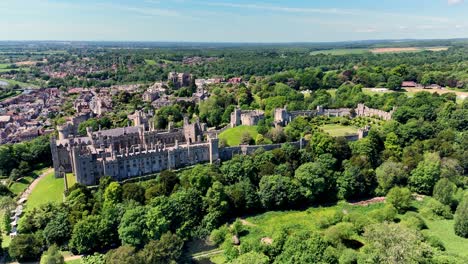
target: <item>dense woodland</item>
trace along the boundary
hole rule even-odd
[[[165,171],[148,179],[123,183],[114,182],[108,177],[101,178],[100,185],[90,188],[76,184],[66,194],[65,203],[47,204],[26,212],[19,222],[19,235],[12,240],[8,250],[9,256],[20,261],[38,260],[41,256],[46,263],[61,263],[59,250],[68,250],[78,254],[86,254],[81,263],[191,263],[190,242],[207,240],[223,250],[222,256],[229,263],[466,263],[468,259],[456,254],[448,254],[441,239],[427,234],[425,219],[454,219],[454,233],[468,239],[468,102],[457,103],[455,94],[440,95],[421,92],[412,97],[397,92],[371,96],[364,93],[362,87],[384,85],[409,80],[452,86],[466,87],[467,52],[465,46],[455,46],[447,51],[404,54],[328,56],[324,55],[308,56],[303,48],[260,50],[248,48],[199,51],[191,51],[191,56],[218,57],[216,61],[201,65],[184,66],[170,63],[166,68],[144,64],[144,59],[177,61],[182,59],[189,51],[143,51],[139,52],[94,50],[96,60],[109,65],[118,61],[125,64],[122,69],[106,77],[116,82],[153,81],[163,79],[168,70],[188,70],[198,76],[245,76],[250,85],[215,85],[209,88],[212,96],[200,105],[177,104],[156,110],[155,120],[158,128],[165,128],[170,121],[180,125],[184,115],[199,118],[212,127],[222,127],[229,122],[229,115],[237,104],[244,109],[263,109],[267,118],[257,126],[259,137],[245,140],[249,144],[294,141],[302,137],[309,141],[302,150],[286,143],[282,148],[271,151],[258,150],[252,156],[236,156],[231,160],[212,165],[204,164],[177,171]],[[274,231],[271,243],[244,239],[246,226],[238,218],[273,211],[303,210],[371,198],[386,195],[385,205],[369,214],[346,213],[338,209],[334,215],[320,217],[320,230],[296,230],[290,227]],[[272,120],[273,108],[286,106],[288,110],[313,109],[320,105],[331,108],[354,107],[359,103],[388,111],[397,106],[392,120],[385,122],[372,118],[358,118],[298,117],[283,129],[273,128]],[[31,170],[34,163],[47,163],[47,137],[31,142],[0,147],[0,171],[12,179]],[[88,120],[80,129],[90,126],[114,127],[127,123],[126,114],[136,109],[151,109],[135,96],[123,93],[115,96],[116,110],[105,118]],[[351,143],[342,137],[332,137],[319,129],[324,122],[358,126],[371,125],[369,136]],[[416,197],[423,197],[424,201],[420,208],[413,208]],[[70,79],[64,86],[79,84]],[[6,199],[2,199],[2,206],[8,206]],[[328,88],[337,88],[333,95]],[[134,66],[131,72],[126,67]]]

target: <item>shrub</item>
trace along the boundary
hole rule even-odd
[[[358,253],[354,250],[350,249],[346,249],[344,250],[343,250],[339,259],[339,263],[342,264],[353,264],[357,263],[358,255]]]
[[[414,229],[420,230],[428,228],[423,218],[418,214],[414,212],[407,212],[405,215],[405,217],[401,223],[407,227]]]
[[[325,238],[330,242],[335,245],[339,245],[344,241],[342,240],[347,240],[351,238],[356,232],[352,223],[343,222],[336,224],[336,225],[329,228],[325,231]]]
[[[340,210],[336,210],[333,214],[329,215],[325,215],[320,217],[317,222],[317,226],[322,229],[324,229],[334,225],[342,221],[344,215],[342,211]]]
[[[439,218],[441,217],[447,219],[452,219],[453,217],[449,206],[445,205],[434,199],[430,199],[429,201],[423,209],[422,212],[424,214],[429,218]]]
[[[455,234],[462,237],[467,238],[468,238],[468,196],[465,196],[464,198],[458,206],[455,215],[455,222],[454,226]]]
[[[386,197],[386,202],[392,205],[398,212],[402,213],[404,212],[411,207],[411,203],[412,199],[411,191],[407,188],[393,187],[389,192]]]
[[[428,236],[425,236],[425,240],[429,245],[442,251],[445,251],[445,246],[441,239],[439,237],[430,235],[426,235]]]
[[[370,213],[370,217],[376,220],[378,221],[376,222],[383,222],[385,221],[390,222],[394,221],[395,218],[397,214],[397,210],[391,205],[386,205],[385,207],[377,210],[375,210]]]
[[[343,217],[343,221],[352,223],[355,230],[358,234],[362,234],[364,232],[364,228],[369,225],[375,222],[375,220],[366,216],[356,212],[355,212],[348,214]]]
[[[213,230],[210,235],[210,241],[218,245],[222,244],[226,238],[226,237],[228,233],[228,228],[227,226],[223,226],[218,229]]]
[[[436,184],[433,191],[433,198],[434,198],[443,204],[448,205],[450,206],[454,201],[454,197],[453,197],[456,191],[457,190],[456,185],[446,178],[441,178]]]

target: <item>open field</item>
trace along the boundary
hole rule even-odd
[[[240,126],[228,129],[220,134],[219,137],[220,139],[224,139],[226,140],[228,145],[231,146],[236,146],[240,144],[243,133],[248,132],[254,140],[258,134],[256,126]]]
[[[155,60],[145,59],[145,63],[148,65],[156,65],[156,61]]]
[[[378,48],[372,49],[369,51],[375,54],[386,53],[392,53],[411,52],[431,51],[443,51],[448,50],[449,47],[406,47],[404,48]]]
[[[362,215],[366,215],[373,211],[384,207],[385,203],[373,203],[366,206],[355,206],[345,202],[341,202],[336,205],[327,207],[313,207],[303,211],[273,211],[243,219],[244,227],[247,231],[240,237],[241,243],[257,243],[263,238],[272,238],[278,230],[286,229],[293,230],[293,232],[308,231],[316,231],[321,232],[320,225],[322,219],[332,216],[337,212],[356,213]],[[453,229],[454,220],[431,220],[423,218],[429,228],[422,230],[441,239],[446,249],[446,252],[450,254],[456,254],[464,257],[468,257],[468,252],[466,249],[468,245],[468,240],[455,235]],[[214,263],[226,263],[223,255],[220,254],[209,259]],[[413,206],[417,212],[427,202],[425,201],[413,201]],[[365,243],[362,237],[357,236],[353,239]],[[402,215],[397,215],[397,218],[402,218]]]
[[[25,88],[29,87],[33,88],[37,88],[37,85],[32,84],[28,83],[21,82],[14,80],[8,79],[4,79],[0,78],[0,81],[6,82],[13,85],[17,84],[22,87]]]
[[[372,54],[394,53],[413,52],[432,51],[436,52],[437,51],[444,51],[449,49],[449,47],[396,47],[394,48],[388,47],[386,48],[359,48],[339,49],[321,50],[310,52],[310,55],[317,55],[321,54],[328,55],[340,55],[357,54],[374,53]]]
[[[27,210],[34,208],[46,203],[51,202],[59,202],[63,201],[64,183],[64,178],[55,178],[54,173],[52,172],[39,181],[37,185],[31,193],[26,204]]]
[[[338,55],[357,54],[362,54],[367,53],[370,51],[367,49],[333,49],[329,50],[324,50],[314,51],[309,54],[312,55],[317,55],[321,54],[326,55]]]
[[[334,137],[340,137],[353,134],[357,134],[357,128],[356,128],[352,126],[345,126],[337,124],[329,124],[319,127],[325,132],[329,134]]]

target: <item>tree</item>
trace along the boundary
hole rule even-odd
[[[136,183],[127,183],[122,185],[122,196],[123,200],[130,201],[128,200],[133,200],[141,204],[143,204],[145,200],[145,190],[143,187]]]
[[[115,249],[111,250],[106,254],[105,259],[105,263],[108,264],[119,264],[123,263],[130,264],[137,264],[142,263],[135,251],[135,248],[131,246],[125,245]]]
[[[376,170],[376,176],[378,184],[378,192],[382,194],[386,194],[392,187],[398,184],[403,184],[407,176],[406,172],[404,168],[403,164],[396,162],[390,161],[386,161],[379,166]]]
[[[253,138],[252,137],[248,131],[246,131],[242,133],[241,137],[240,144],[248,145],[252,143],[253,142]]]
[[[145,241],[144,231],[146,227],[146,215],[147,207],[139,206],[134,208],[126,210],[121,220],[118,230],[119,236],[121,240],[123,245],[141,246]]]
[[[325,260],[325,252],[328,246],[328,244],[319,234],[315,233],[301,233],[290,235],[283,246],[283,250],[281,254],[276,258],[274,263],[330,263]]]
[[[73,228],[73,230],[69,245],[72,250],[77,252],[81,254],[95,250],[99,248],[100,244],[100,224],[101,218],[95,215],[91,215],[77,222]]]
[[[148,239],[159,239],[161,236],[163,234],[168,230],[169,226],[169,222],[165,217],[159,207],[152,207],[147,211],[146,216],[146,225],[145,234],[147,235]]]
[[[468,238],[468,196],[465,195],[465,196],[461,202],[458,206],[455,215],[455,225],[454,223],[455,234],[456,234],[461,237]]]
[[[391,90],[399,90],[401,89],[401,85],[404,79],[398,76],[393,75],[389,77],[387,81],[387,88],[389,88]]]
[[[316,199],[325,189],[326,181],[324,177],[326,177],[330,175],[327,167],[322,164],[317,162],[306,163],[300,166],[295,172],[295,178],[300,184],[300,189],[303,196],[312,201]]]
[[[431,250],[430,246],[423,242],[422,241],[422,237],[414,230],[402,226],[398,224],[383,222],[385,223],[371,225],[365,228],[364,237],[368,242],[361,250],[363,253],[359,262],[366,263],[424,263],[427,256],[430,256]]]
[[[40,264],[61,264],[65,263],[64,260],[64,258],[58,249],[56,245],[51,245],[48,250],[45,252],[43,254],[40,261]]]
[[[70,223],[68,219],[68,215],[61,212],[56,215],[53,220],[48,223],[44,229],[44,237],[48,245],[51,246],[54,244],[58,245],[62,245],[67,242],[70,237],[71,229]]]
[[[10,257],[19,261],[33,261],[38,259],[41,253],[41,248],[42,246],[40,241],[35,235],[31,234],[20,234],[13,238],[11,242],[8,250]]]
[[[104,194],[104,205],[114,205],[121,202],[122,200],[122,188],[119,183],[115,182],[111,182],[106,188]]]
[[[280,175],[275,175],[271,176],[265,176],[261,179],[258,192],[260,200],[263,206],[268,209],[282,209],[288,207],[294,206],[299,197],[299,193],[296,186],[289,177],[285,177]]]
[[[434,187],[433,194],[433,198],[434,198],[443,204],[451,206],[454,201],[454,196],[457,189],[456,185],[446,178],[443,178],[438,181]]]
[[[439,155],[436,153],[425,153],[424,158],[412,172],[409,181],[410,186],[413,191],[424,194],[432,194],[433,188],[435,184],[438,180],[440,176],[441,170],[441,164]]]
[[[403,213],[408,209],[411,207],[412,196],[411,192],[408,188],[394,187],[389,192],[386,197],[386,202],[387,202],[393,206],[399,213]]]
[[[183,240],[176,235],[169,232],[164,234],[163,234],[159,240],[152,240],[138,253],[141,259],[145,260],[145,263],[152,264],[173,263],[177,263],[181,256],[184,243]]]

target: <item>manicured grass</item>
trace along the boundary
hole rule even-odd
[[[319,127],[324,130],[323,131],[329,134],[334,137],[339,137],[348,135],[357,134],[357,128],[356,128],[352,126],[345,126],[337,124],[329,124]]]
[[[73,173],[67,173],[66,176],[67,178],[68,188],[70,188],[75,184],[77,183],[76,178]]]
[[[34,208],[46,203],[51,202],[63,202],[64,182],[64,178],[55,178],[53,171],[50,174],[46,175],[43,179],[39,181],[29,197],[27,203],[26,201],[26,206],[27,210]]]
[[[49,168],[44,168],[42,169],[34,170],[31,174],[24,177],[20,180],[11,184],[9,188],[13,193],[17,195],[23,192],[33,181],[36,178]]]
[[[10,189],[13,193],[17,195],[23,192],[31,183],[34,179],[33,177],[29,176],[25,177],[24,177],[20,180],[11,184]]]
[[[145,59],[145,63],[148,65],[156,65],[156,61],[155,60]]]
[[[312,55],[316,55],[320,54],[329,55],[338,55],[357,54],[364,54],[370,52],[369,49],[359,49],[355,48],[357,49],[338,49],[324,50],[314,51],[309,54]]]
[[[224,139],[226,140],[228,145],[231,146],[236,146],[240,144],[243,133],[248,132],[254,140],[258,134],[256,126],[240,126],[228,129],[220,134],[219,137],[220,139]]]

